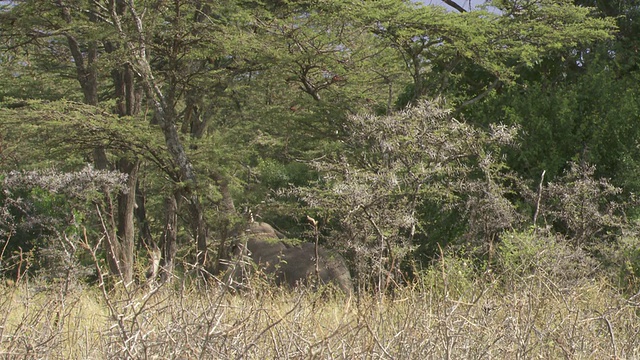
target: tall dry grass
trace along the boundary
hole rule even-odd
[[[314,292],[301,289],[290,291],[258,283],[242,294],[234,295],[219,287],[206,286],[196,281],[151,289],[147,286],[109,291],[95,288],[64,290],[54,284],[19,283],[1,288],[0,305],[4,310],[0,323],[0,353],[4,358],[35,359],[97,359],[114,358],[155,359],[430,359],[640,359],[640,303],[624,297],[602,280],[587,279],[566,285],[553,280],[542,272],[513,279],[489,275],[475,276],[465,270],[465,264],[452,262],[426,272],[418,283],[385,297],[362,295],[349,298],[326,291]]]

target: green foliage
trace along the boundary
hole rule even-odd
[[[33,265],[33,257],[39,250],[47,245],[46,238],[55,235],[56,227],[61,225],[61,221],[58,217],[65,204],[63,197],[47,193],[41,189],[22,189],[18,188],[12,190],[6,189],[0,198],[4,215],[0,227],[0,234],[2,234],[2,267],[0,271],[2,275],[17,278]],[[41,264],[36,264],[35,269],[39,268]]]
[[[268,189],[275,190],[286,188],[290,186],[304,186],[310,183],[313,174],[310,169],[306,164],[298,162],[293,162],[286,164],[279,163],[272,159],[267,159],[260,162],[256,168],[258,174],[259,182]]]
[[[320,231],[333,243],[351,253],[357,272],[380,291],[399,278],[401,263],[417,253],[432,258],[439,245],[458,244],[484,254],[502,232],[522,228],[536,201],[519,178],[537,179],[544,169],[552,181],[559,179],[568,161],[596,163],[595,177],[612,176],[614,184],[633,189],[638,165],[637,132],[632,120],[640,113],[633,76],[634,55],[612,38],[614,19],[592,16],[593,9],[556,1],[495,1],[501,12],[476,11],[459,14],[402,0],[266,1],[93,2],[89,1],[55,2],[20,0],[0,9],[0,170],[54,169],[73,174],[90,162],[127,172],[121,161],[141,163],[137,189],[144,197],[146,216],[136,220],[149,226],[151,238],[163,238],[165,225],[175,226],[181,238],[203,240],[209,230],[197,224],[201,217],[222,234],[238,221],[233,201],[304,235],[306,213],[325,221]],[[599,240],[620,230],[619,211],[611,202],[618,193],[606,185],[568,177],[547,186],[540,220],[552,222],[556,230],[581,242]],[[19,194],[31,200],[29,212],[61,220],[52,233],[78,237],[80,227],[87,225],[90,236],[102,233],[94,208],[97,203],[116,214],[118,204],[104,205],[105,194],[98,190],[80,197],[43,188]],[[613,45],[603,66],[588,69],[597,43]],[[178,224],[165,224],[165,198],[178,196]],[[479,104],[457,121],[445,108],[461,108]],[[573,68],[566,81],[543,81]],[[571,221],[584,223],[588,215],[598,217],[587,230]],[[512,150],[514,128],[520,130],[519,148]],[[591,212],[578,211],[580,202],[589,202]],[[135,79],[122,88],[127,73]],[[33,233],[18,243],[33,242]],[[304,189],[303,193],[288,190],[293,186]],[[442,96],[437,102],[420,101]],[[509,154],[506,167],[502,153]]]
[[[558,286],[564,286],[587,280],[596,276],[597,262],[586,252],[579,247],[570,244],[561,237],[555,235],[542,232],[524,231],[526,232],[512,232],[504,233],[500,238],[500,242],[497,247],[496,254],[497,271],[509,287],[518,287],[519,280],[535,274],[551,278]]]
[[[508,163],[510,167],[530,179],[538,179],[544,169],[548,179],[554,179],[562,174],[568,161],[585,162],[596,165],[596,176],[611,178],[616,185],[624,186],[628,191],[635,191],[638,186],[634,170],[638,167],[636,159],[640,158],[637,145],[640,134],[635,123],[640,112],[640,104],[636,81],[633,77],[617,78],[615,72],[602,67],[597,63],[588,67],[586,71],[578,80],[554,84],[532,83],[510,88],[493,98],[479,109],[475,107],[473,120],[487,123],[502,122],[520,127],[519,141],[521,145],[517,150],[509,151]]]
[[[20,277],[27,269],[34,271],[46,270],[48,278],[56,278],[72,272],[86,273],[80,263],[77,250],[87,228],[92,229],[94,225],[103,220],[98,218],[105,194],[108,196],[121,190],[126,177],[114,172],[98,171],[88,167],[81,171],[70,173],[62,173],[54,171],[12,172],[4,175],[3,184],[4,191],[0,197],[0,208],[4,215],[0,223],[0,234],[2,238],[2,266],[0,270],[4,276]]]
[[[612,282],[616,285],[617,288],[622,289],[625,293],[633,295],[637,293],[640,282],[640,239],[636,233],[625,234],[619,237],[612,243],[601,243],[595,246],[595,251],[599,259],[604,265],[611,275]]]
[[[584,0],[575,0],[576,4],[597,8],[599,14],[603,16],[609,16],[616,19],[618,30],[615,35],[615,40],[607,43],[603,44],[601,51],[605,51],[614,56],[612,64],[615,70],[621,78],[632,72],[637,71],[640,60],[640,56],[638,53],[638,47],[640,44],[640,40],[637,35],[640,30],[640,26],[636,20],[640,12],[637,1],[617,0],[606,1]]]
[[[541,1],[522,4],[515,2],[496,2],[495,6],[502,10],[502,14],[484,11],[475,11],[463,13],[448,13],[437,7],[416,7],[404,2],[372,2],[371,7],[385,4],[377,11],[367,9],[367,16],[379,26],[375,31],[390,41],[401,54],[413,79],[412,89],[414,93],[412,97],[407,93],[399,105],[404,105],[407,100],[413,101],[423,96],[429,97],[444,96],[457,105],[468,105],[486,96],[501,82],[509,83],[518,78],[518,69],[533,66],[543,59],[582,46],[588,46],[594,42],[610,39],[615,27],[614,19],[590,17],[591,9],[573,5],[567,2]]]
[[[28,99],[58,100],[64,98],[77,101],[81,100],[81,96],[77,91],[75,84],[75,79],[62,76],[46,70],[43,71],[42,67],[32,63],[26,58],[20,58],[11,56],[4,52],[0,52],[0,91],[0,102],[4,101],[11,98]]]
[[[637,237],[637,227],[627,219],[627,211],[637,206],[635,199],[623,200],[619,196],[621,189],[613,186],[605,179],[595,178],[593,167],[570,164],[570,169],[560,178],[541,187],[536,212],[539,220],[533,229],[507,232],[500,235],[497,248],[496,259],[500,275],[517,286],[518,280],[539,272],[559,284],[580,282],[597,276],[610,277],[611,281],[628,291],[635,283],[637,272],[637,254],[632,249]]]
[[[7,170],[48,168],[53,167],[68,170],[77,170],[83,167],[91,156],[96,147],[102,147],[117,154],[124,153],[131,157],[144,157],[169,173],[173,166],[168,158],[161,139],[147,124],[116,116],[100,108],[64,100],[51,102],[35,101],[24,102],[20,107],[14,109],[10,106],[18,101],[13,99],[7,99],[6,103],[0,104],[0,128],[7,137],[3,167]]]
[[[421,288],[437,294],[444,297],[460,298],[468,296],[478,290],[476,286],[481,278],[478,270],[475,265],[475,260],[453,252],[452,250],[445,253],[441,253],[437,259],[433,260],[429,267],[417,273],[415,282]]]

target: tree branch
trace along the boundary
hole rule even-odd
[[[464,8],[452,0],[442,0],[444,3],[452,7],[458,11],[462,13],[467,12]]]
[[[489,85],[487,89],[475,97],[462,103],[459,107],[459,109],[460,109],[473,104],[481,100],[488,95],[501,83],[499,78],[497,77],[491,85]]]

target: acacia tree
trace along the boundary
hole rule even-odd
[[[545,180],[553,181],[569,169],[569,162],[589,163],[595,166],[595,176],[607,178],[630,193],[638,189],[637,175],[638,143],[637,112],[640,105],[637,83],[638,69],[637,36],[637,22],[633,20],[639,10],[634,2],[620,1],[573,1],[578,5],[598,7],[591,9],[593,16],[614,16],[618,27],[611,37],[600,41],[580,42],[570,47],[558,48],[528,67],[518,69],[516,80],[499,90],[486,103],[471,107],[465,112],[475,122],[484,124],[500,122],[520,125],[522,147],[517,151],[509,152],[508,165],[523,176],[537,183],[541,173],[545,171]]]
[[[453,209],[460,215],[455,220],[465,224],[462,237],[470,243],[490,247],[497,234],[523,220],[506,196],[510,190],[504,185],[512,181],[504,171],[503,164],[491,155],[501,153],[496,147],[491,152],[486,148],[492,142],[479,139],[491,137],[470,127],[454,131],[445,126],[442,132],[436,123],[403,130],[403,123],[420,124],[412,115],[394,114],[388,118],[348,122],[346,132],[353,135],[344,142],[349,150],[331,162],[323,161],[317,169],[325,175],[326,191],[311,190],[305,199],[311,206],[326,210],[328,219],[337,219],[345,236],[336,235],[357,254],[355,258],[362,262],[361,273],[366,274],[377,268],[376,288],[382,290],[399,262],[412,247],[416,228],[428,232],[430,221],[424,212],[427,203],[433,203],[442,211]],[[378,38],[387,40],[403,59],[412,81],[405,97],[398,100],[401,106],[417,102],[420,98],[443,95],[458,108],[474,104],[492,94],[501,84],[510,82],[517,78],[519,69],[529,67],[551,54],[595,41],[609,38],[613,29],[612,19],[589,18],[590,10],[563,3],[541,2],[503,2],[503,14],[480,11],[456,14],[432,7],[419,7],[402,2],[382,1],[359,7],[361,19]],[[457,145],[459,134],[479,141],[468,151],[456,150],[462,161],[449,163],[430,157]],[[431,145],[429,126],[441,132],[443,139]],[[423,109],[423,116],[427,119],[443,116]],[[446,175],[436,175],[441,169],[455,180],[448,184]],[[409,139],[419,138],[414,145]]]
[[[444,96],[459,108],[473,104],[485,98],[502,84],[511,82],[516,78],[519,69],[530,67],[545,58],[576,46],[610,38],[615,26],[612,18],[591,17],[592,9],[563,2],[540,0],[529,1],[505,0],[490,3],[499,10],[495,12],[480,10],[457,13],[446,12],[442,7],[422,7],[402,2],[382,1],[383,6],[375,2],[364,10],[363,16],[369,20],[375,33],[389,41],[399,51],[413,80],[404,97],[399,101],[401,105],[410,103],[423,96],[431,97]]]
[[[135,85],[135,78],[130,68],[125,64],[105,61],[104,55],[116,51],[112,40],[100,32],[104,29],[92,3],[88,4],[86,13],[82,11],[80,4],[61,1],[46,2],[26,1],[13,2],[9,9],[2,13],[3,23],[10,27],[2,28],[2,37],[5,50],[18,54],[33,51],[36,55],[26,56],[25,59],[49,57],[55,59],[58,65],[63,69],[67,68],[75,73],[75,77],[80,87],[84,103],[97,108],[104,99],[100,99],[100,92],[113,85],[110,97],[116,100],[115,113],[122,117],[136,115],[141,107],[141,98],[139,89]],[[110,237],[114,240],[105,244],[108,262],[113,273],[120,275],[126,284],[132,281],[133,275],[135,229],[134,216],[139,161],[129,154],[119,154],[115,160],[110,161],[104,148],[97,144],[93,150],[93,161],[97,169],[115,169],[128,175],[126,191],[118,192],[115,203],[109,199],[107,203],[113,205],[109,212],[114,214],[110,227],[113,231]],[[111,67],[112,84],[107,83],[104,74],[101,70],[104,66]]]
[[[201,99],[215,99],[226,87],[225,81],[246,70],[235,68],[246,59],[242,56],[243,46],[232,47],[215,34],[243,33],[241,28],[235,29],[236,22],[246,25],[246,21],[237,21],[239,8],[233,4],[214,6],[197,1],[175,1],[170,4],[148,4],[140,5],[130,1],[88,2],[57,2],[50,4],[22,0],[5,12],[6,24],[21,24],[25,31],[15,33],[9,28],[3,30],[8,49],[27,51],[28,47],[60,49],[59,38],[66,39],[81,87],[86,92],[85,103],[97,107],[107,105],[98,101],[115,99],[114,111],[120,116],[131,121],[145,121],[146,113],[140,115],[142,92],[146,98],[152,112],[152,122],[158,126],[165,140],[166,158],[151,149],[137,146],[136,140],[128,147],[135,150],[113,161],[118,169],[129,173],[129,191],[120,195],[118,203],[118,232],[122,246],[112,251],[113,265],[131,269],[133,252],[133,213],[140,214],[138,221],[144,224],[144,203],[135,204],[136,176],[139,165],[136,154],[152,159],[174,184],[166,196],[175,200],[166,202],[166,213],[176,213],[180,199],[186,198],[190,214],[189,218],[198,250],[198,263],[205,264],[207,256],[207,228],[198,188],[207,188],[196,177],[196,171],[178,130],[181,120],[183,133],[191,135],[190,143],[203,136],[211,115],[206,112],[208,105]],[[107,133],[102,137],[85,133],[83,138],[67,139],[72,142],[85,144],[89,141],[95,141],[94,161],[101,167],[107,167],[113,151],[118,149]],[[176,217],[168,215],[162,242],[167,249],[175,249]],[[219,170],[206,170],[223,190],[226,180]],[[106,98],[98,99],[99,85],[108,84],[110,79],[113,87]],[[171,268],[173,250],[166,250],[165,256],[166,265]],[[225,196],[225,204],[233,212],[233,204],[227,191],[221,191]],[[213,82],[217,90],[212,97],[206,93]],[[148,243],[152,242],[147,228],[144,233]],[[140,12],[151,14],[143,19]],[[213,17],[221,21],[212,22]]]

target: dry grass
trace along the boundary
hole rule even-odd
[[[261,286],[240,295],[233,295],[222,289],[178,285],[151,290],[144,286],[136,290],[103,292],[96,288],[64,292],[52,285],[38,289],[30,283],[1,288],[0,304],[4,310],[0,331],[0,353],[6,358],[37,359],[102,359],[106,358],[165,359],[289,359],[293,358],[406,359],[518,359],[527,358],[562,359],[640,359],[640,305],[624,298],[602,281],[586,280],[564,288],[542,275],[533,275],[508,284],[504,280],[472,279],[456,270],[441,269],[426,273],[420,285],[398,291],[393,297],[364,296],[347,298],[302,290],[288,291]]]

